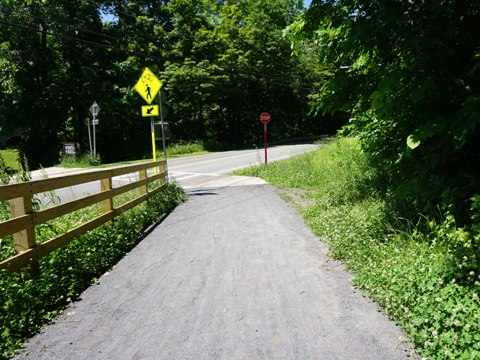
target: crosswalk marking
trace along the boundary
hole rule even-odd
[[[170,171],[169,173],[170,177],[174,178],[179,181],[181,181],[197,177],[206,176],[206,177],[219,176],[218,174],[214,174],[187,172]]]

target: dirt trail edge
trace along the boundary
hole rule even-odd
[[[273,187],[232,176],[234,186],[217,186],[213,183],[189,191],[189,200],[177,209],[94,286],[90,288],[57,319],[31,340],[15,359],[305,359],[406,359],[415,357],[402,341],[404,334],[368,299],[352,287],[350,275],[336,262],[327,256],[327,249],[305,226],[300,216],[277,195]]]

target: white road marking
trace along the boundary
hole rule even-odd
[[[210,177],[215,177],[220,175],[216,174],[197,173],[187,172],[181,172],[171,171],[169,174],[170,176],[178,181],[183,181],[189,179],[203,176]]]

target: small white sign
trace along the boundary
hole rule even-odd
[[[95,117],[99,114],[100,108],[98,104],[97,104],[95,100],[94,102],[90,108],[90,110],[91,114]]]

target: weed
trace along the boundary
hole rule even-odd
[[[79,157],[69,156],[63,156],[60,160],[58,166],[70,168],[74,167],[83,168],[94,166],[98,166],[102,163],[100,155],[93,156],[89,154],[85,154]]]

